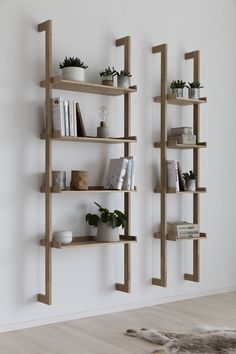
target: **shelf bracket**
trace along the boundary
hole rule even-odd
[[[166,170],[167,148],[167,83],[167,44],[162,44],[152,48],[152,54],[161,53],[161,103],[160,107],[161,111],[161,133],[160,148],[161,160],[160,191],[160,199],[161,219],[160,232],[161,230],[160,245],[160,278],[152,278],[152,284],[163,287],[167,287],[167,181]]]
[[[193,240],[193,274],[189,274],[185,273],[184,275],[184,279],[189,281],[198,282],[200,281],[200,240]],[[193,60],[193,81],[200,81],[200,51],[199,50],[191,52],[185,54],[185,60]],[[199,144],[200,132],[200,107],[196,103],[193,107],[193,130],[196,137],[196,143]],[[197,172],[196,185],[197,190],[200,184],[199,178],[200,174],[200,154],[199,149],[193,149],[193,170]],[[193,222],[199,225],[200,221],[200,215],[199,211],[200,201],[200,197],[198,193],[193,194]]]
[[[52,183],[52,138],[51,140],[52,132],[52,116],[51,110],[52,88],[52,84],[51,80],[52,74],[52,20],[48,20],[38,25],[38,32],[45,32],[45,92],[46,99],[45,101],[46,123],[45,155],[45,239],[46,243],[45,250],[45,294],[38,294],[38,301],[51,306],[52,300],[52,249],[50,245],[52,238],[52,197],[51,193]]]
[[[131,291],[131,244],[124,244],[124,284],[116,283],[116,290],[128,293],[132,292]],[[124,70],[131,72],[131,36],[126,36],[115,41],[116,47],[124,46]],[[124,95],[124,137],[130,136],[131,130],[131,96],[129,93]],[[131,207],[131,197],[130,193],[124,193],[124,212],[126,216],[127,220],[127,225],[124,231],[125,236],[130,235],[131,226],[131,219],[130,215]],[[124,143],[124,157],[131,156],[131,146],[129,142]]]

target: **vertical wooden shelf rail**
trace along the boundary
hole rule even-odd
[[[131,291],[131,244],[124,244],[124,284],[118,283],[116,285],[116,289],[123,292],[130,293]],[[124,46],[124,69],[129,72],[131,72],[131,36],[127,36],[116,40],[116,47]],[[131,123],[130,125],[131,117],[131,94],[124,94],[124,138],[130,136],[131,130]],[[130,193],[124,193],[124,211],[127,218],[127,225],[125,229],[125,236],[131,235],[130,231],[131,227],[130,219],[131,219],[130,213],[131,203],[131,198]],[[130,156],[131,152],[130,143],[124,143],[124,157]]]
[[[51,109],[52,87],[51,81],[52,73],[52,20],[48,20],[38,25],[38,32],[45,32],[45,73],[46,89],[45,93],[46,97],[46,128],[45,151],[45,220],[45,287],[45,294],[38,294],[38,301],[50,305],[52,302],[52,249],[50,244],[52,240],[52,197],[51,193],[52,177],[52,138],[51,140],[52,132],[52,122]]]
[[[200,282],[200,240],[193,240],[193,274],[184,274],[184,279],[189,281]],[[200,51],[190,52],[185,54],[185,60],[193,59],[193,81],[200,81]],[[200,106],[194,103],[193,108],[193,126],[194,134],[196,135],[197,145],[199,141],[200,127]],[[200,197],[198,193],[193,194],[193,223],[199,224],[200,222],[199,211],[199,207]],[[200,187],[199,186],[200,165],[199,160],[199,149],[193,149],[193,170],[197,172],[196,184],[196,188]]]
[[[168,286],[167,285],[167,181],[166,170],[167,148],[167,44],[161,44],[163,45],[156,46],[152,48],[152,54],[161,53],[161,118],[161,139],[160,146],[161,160],[160,191],[161,225],[160,228],[161,233],[160,244],[160,278],[152,278],[152,284],[164,287]]]

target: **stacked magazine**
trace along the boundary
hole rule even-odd
[[[62,136],[74,136],[72,137],[81,136],[86,136],[82,118],[79,103],[71,100],[65,100],[61,97],[57,97],[52,99],[52,113],[53,131],[58,133]]]
[[[178,239],[192,238],[199,237],[199,225],[197,224],[190,223],[183,221],[184,222],[179,222],[167,223],[167,232],[170,234],[176,234]]]
[[[115,159],[110,160],[107,173],[104,186],[105,189],[128,190],[134,190],[135,182],[135,159],[132,155],[128,157],[123,157]]]

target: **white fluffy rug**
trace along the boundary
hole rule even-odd
[[[229,354],[236,353],[236,330],[225,328],[212,328],[204,326],[200,326],[193,328],[190,332],[182,333],[182,334],[173,332],[153,330],[154,329],[143,329],[137,330],[128,329],[125,334],[130,336],[142,338],[158,345],[158,348],[152,353],[162,353],[169,354],[176,353],[187,354],[191,353],[198,354],[198,353],[211,354],[215,353],[222,354]]]

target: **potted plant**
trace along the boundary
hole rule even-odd
[[[112,212],[98,204],[99,203],[93,202],[98,206],[100,214],[100,215],[88,213],[86,216],[86,221],[91,225],[95,227],[97,227],[97,235],[96,240],[99,242],[115,242],[119,241],[119,226],[125,227],[127,222],[126,217],[121,211],[117,210],[115,210]]]
[[[121,70],[119,74],[119,72],[116,73],[118,80],[118,86],[121,87],[125,88],[129,88],[130,84],[130,77],[132,76],[131,73],[125,70]]]
[[[185,86],[188,88],[188,95],[190,99],[197,99],[197,101],[200,97],[200,89],[204,87],[202,86],[201,85],[199,81],[194,81],[196,82],[192,82],[190,83],[189,81],[189,86]]]
[[[59,64],[59,68],[62,69],[62,78],[63,80],[80,81],[85,81],[85,71],[88,67],[86,64],[77,57],[68,57],[66,56],[63,62]]]
[[[181,80],[173,80],[170,85],[171,90],[172,88],[172,93],[176,94],[176,97],[183,97],[183,90],[186,86],[186,82],[185,82]]]
[[[185,181],[186,185],[186,190],[188,191],[192,191],[192,192],[196,191],[196,175],[191,169],[188,174],[188,172],[184,173],[183,172],[183,177]]]
[[[115,69],[114,68],[113,66],[112,69],[109,65],[108,67],[103,70],[105,71],[101,71],[100,74],[102,82],[103,85],[112,86],[113,86],[113,81],[114,77],[116,74],[117,73]]]

